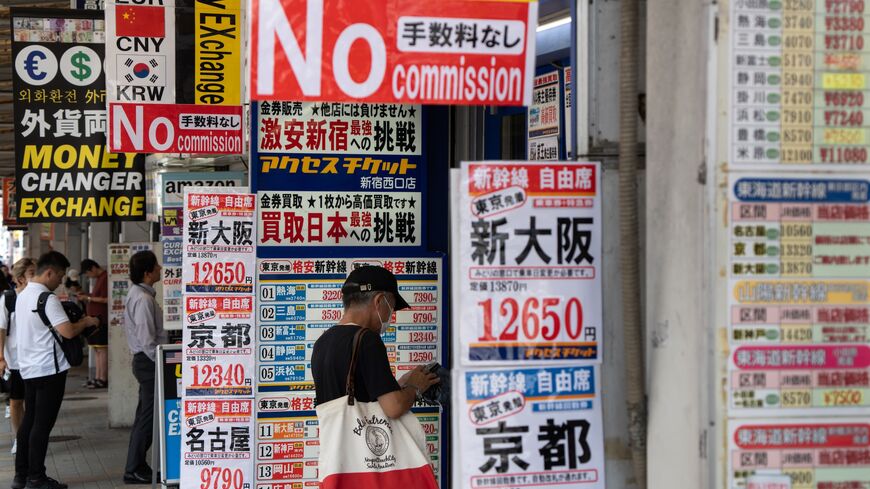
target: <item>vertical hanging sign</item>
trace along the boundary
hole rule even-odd
[[[184,189],[184,225],[182,246],[183,352],[182,384],[184,431],[182,450],[181,487],[208,486],[220,483],[233,484],[226,487],[252,487],[254,460],[252,441],[254,423],[253,408],[253,384],[255,340],[252,335],[254,321],[253,312],[255,297],[253,291],[255,198],[246,188],[204,187]]]
[[[127,0],[109,0],[105,5],[106,33],[106,85],[108,102],[175,103],[175,10],[174,0],[141,0],[134,3]]]
[[[196,104],[209,105],[242,105],[244,62],[243,64],[244,4],[241,0],[197,0],[195,4],[195,49],[196,55],[195,76],[195,96]]]

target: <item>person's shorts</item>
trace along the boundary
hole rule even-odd
[[[105,324],[101,324],[101,325],[95,328],[93,332],[90,332],[90,334],[86,334],[86,339],[89,346],[98,347],[104,347],[108,345],[108,328]]]
[[[15,370],[10,370],[11,374],[8,381],[9,391],[9,398],[15,400],[25,400],[25,385],[19,370]]]

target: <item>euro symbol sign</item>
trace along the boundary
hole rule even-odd
[[[40,81],[44,79],[48,75],[39,68],[40,61],[46,60],[47,57],[42,51],[34,51],[29,54],[24,62],[24,67],[30,77],[34,80]]]

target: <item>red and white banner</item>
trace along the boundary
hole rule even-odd
[[[535,39],[538,6],[536,1],[477,0],[448,0],[437,2],[421,2],[417,0],[378,0],[367,2],[348,0],[253,0],[252,100],[348,101],[361,102],[521,106],[530,104],[534,71]]]
[[[145,153],[236,154],[243,152],[243,111],[241,106],[190,105],[173,104],[109,103],[110,145],[112,152]]]

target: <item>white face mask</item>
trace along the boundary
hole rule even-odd
[[[386,320],[381,317],[379,308],[377,309],[378,317],[381,322],[381,326],[380,333],[382,335],[386,332],[391,323],[391,321],[393,310],[387,301],[387,305],[390,310],[387,316]]]

